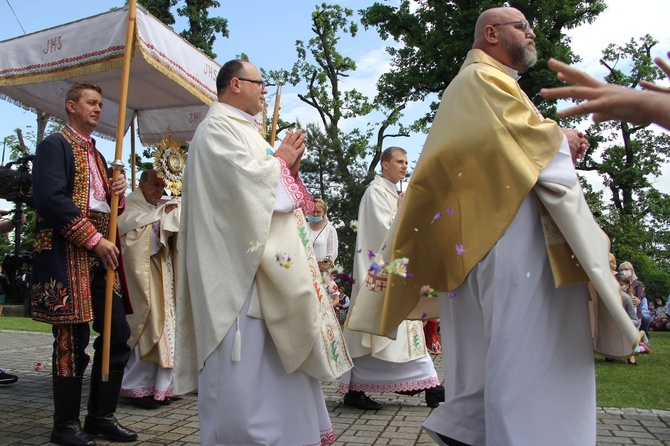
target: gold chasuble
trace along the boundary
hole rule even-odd
[[[564,136],[557,124],[550,120],[543,120],[505,67],[479,50],[471,50],[460,72],[446,90],[406,193],[391,230],[395,237],[387,244],[393,247],[392,258],[409,258],[407,278],[390,274],[386,302],[383,309],[380,330],[384,334],[391,332],[417,307],[422,287],[427,286],[438,291],[449,291],[458,287],[470,271],[488,252],[511,223],[524,199],[536,183],[539,173],[559,150]],[[435,302],[426,302],[427,317],[438,318],[436,298],[427,298]],[[496,107],[496,102],[515,103],[513,107]],[[500,109],[507,111],[504,115],[497,114]]]
[[[379,254],[385,262],[407,258],[407,276],[388,274],[385,292],[363,287],[350,311],[347,327],[353,330],[394,337],[396,328],[403,319],[433,319],[439,317],[437,292],[452,292],[461,285],[474,266],[483,259],[511,224],[524,200],[536,185],[539,175],[559,150],[565,137],[555,121],[543,118],[511,75],[509,69],[480,50],[472,49],[459,73],[446,89],[402,204],[390,229],[383,249]],[[574,232],[564,224],[558,228],[544,208],[540,205],[556,287],[588,282],[591,271],[586,269],[586,258],[579,263],[561,234]],[[618,330],[616,348],[608,342],[606,349],[621,357],[634,343],[634,335],[619,317],[624,313],[620,303],[612,304],[619,297],[611,281],[604,278],[596,282],[610,297],[605,313],[616,316],[606,326]],[[588,220],[590,234],[606,241],[599,242],[596,263],[602,258],[606,263],[609,243],[586,207],[581,207],[583,222]],[[572,208],[560,209],[560,200],[548,213],[569,213]],[[570,191],[575,196],[581,196],[581,188]],[[603,344],[595,339],[594,347]],[[602,322],[603,312],[596,318]]]

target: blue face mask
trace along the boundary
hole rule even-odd
[[[323,216],[316,217],[312,215],[308,215],[307,217],[310,222],[314,222],[315,223],[320,222],[323,220]]]

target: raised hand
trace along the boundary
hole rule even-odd
[[[281,158],[285,161],[293,176],[297,176],[300,165],[300,161],[305,150],[305,135],[300,129],[289,131],[277,150],[274,155]]]

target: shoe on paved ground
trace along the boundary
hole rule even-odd
[[[409,396],[413,396],[423,392],[423,388],[419,390],[403,391],[399,391],[393,393]]]
[[[355,391],[350,391],[344,395],[343,401],[344,405],[355,407],[365,410],[378,410],[382,408],[381,404],[373,400],[369,397],[363,392]]]
[[[161,406],[162,405],[169,405],[173,403],[174,401],[178,401],[183,399],[183,397],[179,396],[173,396],[171,397],[167,397],[162,401],[159,402]]]
[[[146,397],[134,398],[126,398],[126,401],[137,407],[149,410],[156,409],[160,406],[161,403],[153,398],[153,396],[144,396]]]
[[[50,438],[50,442],[63,446],[96,446],[95,440],[88,434],[82,430],[79,419],[75,418],[76,419],[62,420],[54,423],[54,426]]]
[[[8,373],[1,369],[0,370],[0,384],[6,385],[7,384],[12,384],[18,381],[18,376],[11,374]]]
[[[113,413],[109,413],[104,415],[100,414],[94,417],[90,415],[85,416],[84,431],[94,437],[98,435],[105,437],[114,442],[132,442],[137,441],[138,435],[136,432],[118,423]]]
[[[425,390],[425,397],[426,403],[428,407],[435,408],[439,406],[439,404],[445,401],[445,388],[441,385],[439,385]]]

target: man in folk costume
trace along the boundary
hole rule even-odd
[[[130,333],[125,313],[132,313],[132,307],[128,299],[120,256],[119,244],[108,241],[111,194],[120,196],[120,212],[124,206],[125,176],[120,174],[115,182],[108,178],[106,161],[95,147],[95,140],[90,137],[99,122],[102,106],[102,91],[96,84],[76,83],[67,92],[65,103],[70,123],[61,132],[48,136],[38,145],[33,166],[33,191],[36,213],[36,235],[34,244],[31,311],[33,319],[52,324],[54,337],[53,371],[54,423],[50,441],[62,445],[96,445],[92,436],[102,435],[113,441],[129,442],[137,440],[137,433],[120,425],[114,417],[125,365],[131,353],[127,343]],[[105,307],[106,268],[115,268],[112,302],[109,377],[107,382],[101,382],[102,335],[95,339],[88,410],[83,431],[80,424],[79,415],[83,376],[90,359],[85,351],[90,339],[90,321],[95,332],[102,333]]]
[[[596,441],[595,381],[593,351],[621,358],[631,354],[638,335],[621,307],[616,283],[608,268],[609,240],[595,222],[584,199],[573,164],[587,144],[575,131],[563,131],[554,121],[543,118],[517,84],[517,73],[526,71],[536,60],[533,29],[519,10],[508,7],[487,10],[480,15],[475,28],[475,42],[459,73],[446,89],[402,205],[386,240],[392,247],[390,258],[408,258],[408,277],[389,275],[385,293],[360,292],[348,322],[352,329],[393,336],[393,331],[404,318],[439,318],[444,340],[446,401],[423,424],[436,443],[452,445],[593,445]]]
[[[329,343],[339,341],[331,356],[326,357],[320,335],[319,304],[333,313],[324,288],[320,288],[320,300],[316,300],[312,272],[320,277],[315,257],[309,264],[304,247],[311,247],[302,208],[308,213],[314,210],[314,204],[299,176],[300,161],[304,151],[304,135],[300,130],[288,132],[276,152],[259,134],[255,116],[262,112],[266,91],[259,69],[245,60],[232,60],[223,65],[217,76],[218,99],[198,127],[189,148],[189,158],[183,184],[181,235],[178,242],[177,340],[175,354],[175,392],[182,393],[198,389],[201,443],[205,445],[278,444],[320,445],[334,443],[335,437],[318,377],[325,376],[314,369],[319,361],[342,363],[348,356],[337,321],[332,313],[333,327],[328,325]],[[340,369],[340,374],[349,369],[349,365]]]
[[[398,338],[394,341],[384,337],[375,336],[345,329],[345,338],[354,362],[354,368],[340,377],[339,391],[344,394],[344,404],[363,409],[376,410],[382,408],[381,404],[371,399],[365,392],[393,392],[413,395],[425,390],[426,403],[431,407],[436,407],[444,398],[444,389],[441,385],[431,358],[427,352],[422,324],[420,321],[403,321],[398,328]],[[383,242],[402,198],[397,189],[397,183],[405,178],[408,163],[406,151],[398,147],[390,147],[383,152],[381,158],[381,175],[376,176],[366,190],[359,206],[358,225],[354,263],[354,283],[352,290],[353,306],[359,290],[366,286],[377,286],[375,274],[368,275],[376,252],[383,248]]]
[[[127,197],[125,213],[119,217],[119,232],[124,253],[124,265],[134,312],[128,319],[131,329],[131,336],[128,342],[133,352],[126,366],[120,395],[128,398],[137,406],[148,409],[155,409],[161,404],[169,404],[174,398],[172,382],[174,360],[175,310],[173,254],[176,240],[171,237],[179,232],[180,208],[175,200],[159,205],[166,184],[156,171],[143,171],[140,177],[139,187]]]

